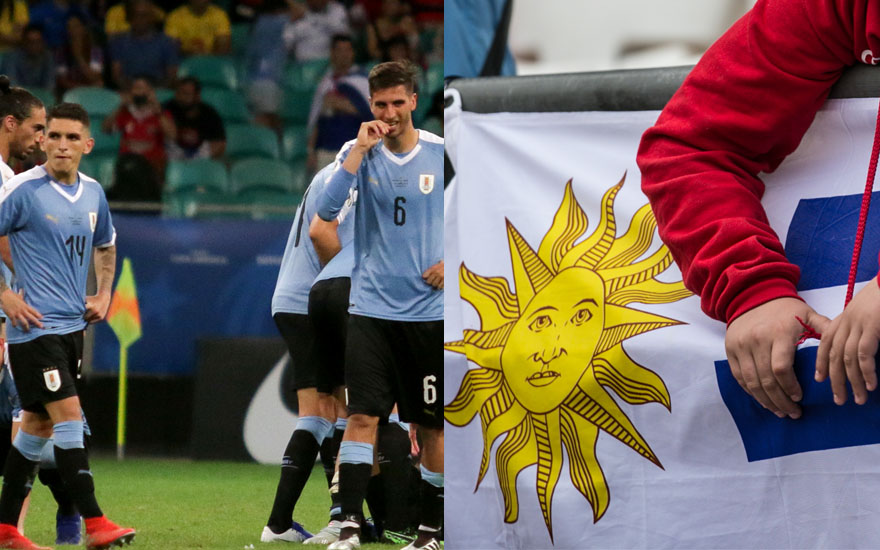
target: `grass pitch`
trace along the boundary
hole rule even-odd
[[[276,548],[321,549],[324,547],[282,543],[262,544],[259,537],[270,512],[281,467],[244,463],[210,462],[136,458],[118,462],[114,459],[91,457],[91,462],[99,504],[110,519],[121,525],[135,527],[138,533],[130,549],[160,549],[164,550],[213,549]],[[311,532],[317,532],[327,523],[329,499],[323,470],[317,465],[295,510],[295,518]],[[25,534],[38,545],[53,545],[56,506],[51,494],[45,486],[36,481],[25,526]],[[391,550],[397,546],[379,544],[364,544],[364,550]]]

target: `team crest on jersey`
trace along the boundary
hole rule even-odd
[[[61,386],[61,382],[59,370],[56,368],[52,368],[48,370],[44,370],[43,375],[44,379],[47,389],[53,392],[57,391]]]
[[[421,174],[419,178],[419,187],[420,191],[424,194],[429,194],[433,190],[434,184],[434,174]]]
[[[91,231],[94,233],[96,228],[97,222],[97,213],[95,212],[89,212],[89,219]]]

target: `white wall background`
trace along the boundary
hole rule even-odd
[[[750,9],[755,0],[515,0],[508,43],[518,59],[518,74],[539,74],[689,64],[695,63],[701,53],[737,19]]]

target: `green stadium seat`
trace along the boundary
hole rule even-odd
[[[440,61],[431,64],[425,76],[426,95],[430,97],[443,88],[444,82],[444,63]]]
[[[293,176],[293,189],[303,195],[308,186],[311,178],[308,178],[308,170],[305,159],[301,159],[301,160],[294,162],[290,165]]]
[[[91,154],[102,154],[107,153],[116,156],[119,150],[121,137],[120,133],[106,133],[99,129],[92,134],[95,141],[95,144]]]
[[[252,193],[249,193],[244,199],[251,207],[251,217],[254,219],[278,219],[293,220],[297,206],[302,202],[302,194],[283,191],[267,190],[263,190]]]
[[[280,158],[278,139],[276,134],[271,130],[265,127],[245,124],[231,124],[226,127],[227,144],[226,149],[226,157],[231,162],[248,157],[258,157],[276,159]]]
[[[291,90],[287,89],[284,93],[281,109],[281,117],[285,124],[289,125],[294,124],[298,124],[302,125],[307,122],[314,93],[302,90]]]
[[[216,109],[223,120],[227,123],[246,123],[250,121],[251,117],[245,100],[240,93],[230,90],[212,87],[203,89],[201,93],[202,100]]]
[[[68,102],[79,103],[89,114],[93,126],[99,126],[103,119],[109,114],[116,110],[120,102],[120,97],[118,93],[114,91],[96,87],[79,87],[67,91],[63,97],[63,101]]]
[[[436,117],[432,117],[423,121],[420,128],[437,135],[441,137],[443,136],[443,123],[440,119]]]
[[[292,90],[306,91],[313,92],[329,66],[329,60],[325,59],[291,63],[285,70],[284,78],[283,80],[285,88]]]
[[[163,104],[174,97],[175,93],[173,89],[168,88],[160,87],[155,89],[156,96],[160,104]]]
[[[307,156],[308,142],[308,132],[306,126],[302,125],[292,125],[284,128],[282,136],[282,158],[289,163],[303,159]]]
[[[231,48],[233,55],[240,56],[244,54],[247,46],[251,27],[251,23],[234,23],[231,27]]]
[[[56,104],[56,99],[55,94],[53,90],[48,88],[33,87],[29,87],[28,90],[35,96],[42,101],[44,105],[47,109]]]
[[[164,216],[179,218],[206,218],[229,217],[230,213],[217,212],[215,207],[223,207],[230,204],[231,199],[222,193],[214,191],[201,192],[189,190],[186,190],[163,196],[162,211]],[[240,217],[250,215],[245,212],[232,213],[232,217]]]
[[[118,157],[117,153],[97,153],[93,150],[89,155],[84,155],[81,160],[79,171],[97,180],[105,191],[109,189],[113,186],[116,161]]]
[[[209,159],[197,159],[181,161],[173,160],[169,162],[166,171],[165,193],[171,195],[185,191],[190,192],[224,194],[228,188],[228,176],[225,166],[220,162]]]
[[[203,87],[210,86],[234,90],[238,88],[238,79],[233,58],[225,56],[194,56],[187,58],[182,61],[178,70],[178,77],[191,76],[197,78]]]
[[[260,158],[249,158],[235,162],[230,171],[231,192],[239,197],[243,197],[253,192],[267,190],[286,192],[299,191],[291,169],[286,163],[279,160]]]

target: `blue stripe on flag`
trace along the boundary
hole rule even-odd
[[[829,382],[817,383],[813,380],[817,346],[797,350],[795,362],[795,372],[804,394],[801,403],[804,412],[799,420],[781,419],[765,409],[742,389],[731,374],[728,361],[715,361],[715,367],[720,393],[733,418],[742,439],[749,462],[811,451],[873,444],[880,443],[880,396],[877,392],[869,392],[868,402],[864,405],[856,405],[851,397],[844,406],[835,406]]]
[[[733,377],[726,360],[715,362],[716,374],[721,395],[738,428],[750,462],[810,451],[880,443],[880,394],[870,391],[867,405],[857,406],[851,397],[844,406],[835,406],[829,381],[819,384],[813,380],[817,347],[809,347],[796,352],[795,370],[804,394],[802,401],[803,415],[799,420],[780,419],[762,407],[742,389]],[[798,291],[846,285],[847,283],[862,197],[859,194],[800,200],[786,236],[785,249],[788,259],[800,267],[801,275]],[[857,271],[857,282],[869,280],[877,273],[880,248],[880,201],[880,191],[872,194],[872,207],[869,212],[864,243]]]
[[[801,276],[797,289],[801,291],[847,284],[861,203],[862,195],[848,195],[800,200],[786,236],[785,249],[787,259],[801,268]],[[880,192],[874,192],[867,222],[865,237],[857,272],[857,282],[869,280],[877,274],[880,246]]]

